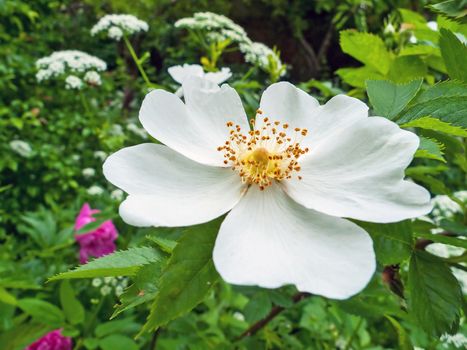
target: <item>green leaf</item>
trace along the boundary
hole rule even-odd
[[[396,319],[388,315],[384,315],[390,322],[395,329],[397,333],[398,337],[398,341],[399,345],[398,349],[403,350],[413,350],[413,346],[411,342],[410,338],[405,330]]]
[[[19,300],[17,304],[20,309],[31,316],[38,322],[55,327],[63,326],[65,322],[65,317],[61,310],[56,306],[48,302],[38,299],[27,298]]]
[[[444,219],[440,222],[439,226],[445,230],[449,232],[455,233],[461,235],[467,235],[467,226],[460,223],[455,222],[445,219]]]
[[[91,261],[84,265],[78,267],[73,270],[59,274],[50,278],[49,281],[64,279],[101,277],[108,276],[130,276],[135,274],[142,266],[162,259],[161,253],[156,249],[148,247],[139,247],[113,253]]]
[[[447,80],[438,83],[430,87],[424,91],[419,94],[415,99],[415,103],[427,102],[440,97],[467,97],[467,84],[461,82],[456,80]]]
[[[142,267],[133,278],[134,282],[131,286],[122,293],[120,297],[120,304],[115,307],[115,311],[111,317],[112,319],[122,312],[129,309],[137,306],[154,299],[159,289],[158,285],[162,270],[166,263],[166,259],[165,259],[148,264]]]
[[[217,219],[206,224],[194,226],[187,229],[180,239],[171,256],[159,282],[159,291],[153,304],[147,322],[143,328],[143,331],[149,331],[157,328],[176,318],[192,309],[203,300],[207,293],[218,278],[212,259],[212,252],[221,221],[221,219]]]
[[[383,41],[380,37],[370,33],[358,32],[354,30],[345,30],[340,32],[340,44],[343,51],[368,66],[371,67],[380,73],[384,75],[388,73],[391,62],[391,56],[386,47]]]
[[[463,19],[465,22],[465,17],[467,14],[467,1],[463,0],[450,0],[442,2],[436,4],[426,6],[435,12],[437,12],[449,18],[452,18],[456,20]]]
[[[138,350],[139,346],[135,342],[134,340],[126,336],[118,334],[114,334],[108,336],[104,338],[99,341],[99,345],[102,350]]]
[[[391,120],[404,109],[407,104],[414,98],[421,86],[423,79],[418,79],[405,84],[396,84],[389,81],[377,80],[367,80],[366,84],[367,88],[367,91],[370,101],[374,108],[376,113]]]
[[[361,88],[365,88],[365,82],[370,79],[378,80],[379,79],[384,79],[384,76],[373,69],[366,66],[356,68],[342,68],[337,70],[336,72],[341,78],[344,82],[352,86]]]
[[[448,123],[442,121],[438,119],[430,117],[424,117],[401,125],[402,128],[408,128],[417,127],[423,129],[436,131],[441,132],[455,136],[467,137],[467,130],[460,127],[454,126]]]
[[[91,222],[85,225],[77,231],[74,233],[77,235],[85,234],[95,230],[99,228],[104,222],[108,220],[107,218],[102,218],[104,219],[99,219]]]
[[[72,288],[69,280],[66,280],[61,283],[60,288],[60,302],[65,315],[67,319],[72,325],[76,325],[84,322],[85,314],[84,308],[80,302],[76,297],[73,288]]]
[[[4,331],[0,334],[0,342],[2,350],[20,350],[24,349],[33,342],[40,338],[48,332],[54,328],[47,325],[36,323],[31,322],[24,324],[16,325],[11,329]]]
[[[466,116],[467,110],[467,98],[462,96],[445,97],[441,96],[426,102],[417,103],[409,107],[406,112],[403,112],[401,117],[397,121],[398,124],[405,124],[424,117],[429,117],[436,118],[446,123],[466,129],[467,127],[467,120]]]
[[[125,318],[127,319],[109,321],[109,322],[100,323],[95,329],[95,333],[96,337],[101,338],[116,333],[130,333],[134,332],[138,330],[141,324],[135,322],[132,318]]]
[[[171,254],[177,243],[177,242],[173,240],[162,237],[156,236],[146,236],[146,239],[157,244],[158,247],[165,252]]]
[[[14,295],[13,295],[6,290],[4,288],[0,287],[0,302],[2,302],[11,305],[16,305],[17,303],[17,301]]]
[[[448,236],[439,234],[421,233],[416,233],[416,237],[427,239],[437,243],[440,243],[453,246],[460,247],[466,249],[467,249],[467,240]]]
[[[425,158],[437,160],[446,163],[446,161],[443,156],[444,145],[433,139],[426,138],[424,137],[420,137],[420,143],[419,147],[414,156],[420,158]]]
[[[460,314],[460,310],[462,303],[462,292],[458,282],[447,265],[438,258],[423,251],[415,251],[411,258],[408,277],[409,295],[409,312],[417,321],[423,330],[434,337],[438,337],[447,332],[449,332],[458,325]]]
[[[392,61],[388,74],[387,73],[386,78],[398,83],[405,83],[410,81],[416,79],[423,77],[427,74],[427,67],[423,60],[419,57],[415,56],[401,56]]]
[[[272,307],[272,302],[268,294],[263,291],[254,294],[244,308],[243,312],[245,319],[248,323],[252,323],[257,321],[267,316],[270,311]]]
[[[439,45],[441,50],[441,54],[445,62],[446,67],[449,75],[452,79],[457,79],[464,82],[467,82],[467,69],[466,64],[467,50],[467,46],[460,41],[451,31],[441,28],[440,33]]]
[[[384,265],[390,265],[399,263],[409,258],[412,252],[413,242],[411,222],[407,220],[396,223],[382,224],[358,222],[370,235],[372,237],[377,260]]]

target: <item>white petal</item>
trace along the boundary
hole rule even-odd
[[[229,139],[229,130],[226,126],[227,120],[241,126],[243,130],[248,130],[249,126],[241,101],[235,90],[224,84],[221,89],[215,84],[204,79],[190,77],[183,85],[183,90],[185,97],[186,105],[175,95],[163,90],[155,90],[146,95],[140,110],[140,120],[145,129],[155,138],[169,147],[198,162],[209,165],[224,166],[223,154],[216,149]]]
[[[301,163],[301,180],[294,178],[283,183],[285,190],[291,197],[304,206],[327,214],[373,222],[394,222],[427,214],[431,209],[430,196],[427,190],[411,182],[403,180],[405,168],[409,165],[420,141],[415,134],[402,130],[394,123],[380,117],[372,117],[360,121],[334,134],[313,148]]]
[[[215,82],[213,83],[219,84],[225,81],[230,78],[232,74],[230,69],[225,67],[220,70],[221,71],[215,72],[210,72],[205,74],[205,78],[210,81]]]
[[[182,156],[165,146],[152,144],[143,144],[125,148],[108,157],[104,164],[104,175],[109,181],[129,194],[126,200],[121,204],[120,211],[123,220],[132,225],[139,226],[186,226],[206,222],[219,216],[231,209],[239,200],[244,190],[244,186],[236,173],[229,169],[202,165]]]
[[[371,239],[363,229],[347,220],[329,216],[302,207],[287,196],[276,184],[260,191],[257,186],[252,186],[242,200],[227,216],[222,225],[214,247],[213,258],[217,270],[226,282],[243,285],[256,285],[268,288],[275,288],[288,284],[295,284],[298,290],[337,299],[345,299],[357,293],[364,288],[372,276],[375,269],[375,258]]]
[[[202,67],[202,66],[195,64],[191,65],[185,64],[183,66],[179,65],[168,68],[168,72],[174,80],[180,84],[183,84],[184,81],[187,77],[194,76],[202,77],[204,75],[204,71]]]
[[[276,120],[287,123],[293,128],[304,128],[308,129],[308,136],[301,141],[301,146],[312,147],[322,140],[326,138],[340,128],[345,128],[359,120],[366,118],[368,115],[368,108],[364,103],[357,99],[343,95],[338,95],[332,98],[324,105],[320,106],[317,100],[300,89],[289,83],[285,82],[281,82],[272,85],[266,89],[261,98],[260,108],[264,113],[257,116],[257,125],[260,124],[263,117],[267,117],[274,121]]]

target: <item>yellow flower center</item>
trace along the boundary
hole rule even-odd
[[[233,122],[227,122],[226,126],[230,129],[229,134],[229,138],[224,145],[220,146],[217,150],[224,153],[224,164],[232,164],[232,169],[238,172],[244,183],[253,184],[257,184],[261,190],[272,184],[273,180],[279,181],[292,178],[293,173],[301,171],[298,161],[301,156],[310,150],[299,145],[303,137],[307,136],[308,130],[301,128],[296,128],[292,130],[293,135],[290,137],[287,132],[291,130],[288,124],[277,121],[271,122],[268,117],[264,117],[260,126],[256,128],[253,118],[250,123],[255,127],[243,134],[240,125],[234,125]],[[261,115],[262,111],[258,110],[257,113]],[[301,180],[301,176],[296,176]]]

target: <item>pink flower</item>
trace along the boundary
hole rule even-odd
[[[76,240],[80,246],[80,263],[86,263],[90,256],[99,257],[112,253],[116,250],[116,246],[114,242],[118,238],[118,233],[111,220],[108,220],[103,223],[96,229],[90,232],[83,234],[75,235]],[[96,220],[92,215],[100,211],[96,209],[91,209],[88,203],[85,203],[81,209],[76,219],[75,226],[75,230],[78,230],[87,224]]]
[[[24,349],[27,350],[72,350],[72,340],[68,337],[64,337],[61,333],[61,329],[57,329],[47,334],[30,345]]]

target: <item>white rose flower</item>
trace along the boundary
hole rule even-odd
[[[216,240],[213,255],[215,267],[225,281],[234,284],[274,288],[293,283],[299,290],[337,299],[345,299],[361,291],[371,278],[376,266],[372,240],[361,227],[342,217],[381,223],[395,222],[425,214],[431,210],[429,191],[412,182],[404,180],[404,170],[412,160],[419,143],[418,136],[381,117],[368,117],[368,107],[360,100],[343,95],[336,96],[322,106],[311,96],[287,82],[274,83],[263,94],[253,130],[251,130],[239,96],[235,90],[225,84],[221,87],[199,78],[189,78],[184,83],[185,103],[173,94],[163,90],[154,90],[145,97],[139,115],[141,123],[150,134],[165,145],[147,143],[123,149],[111,155],[104,164],[104,174],[109,181],[129,194],[120,207],[120,216],[129,224],[137,226],[187,226],[207,222],[227,213]]]
[[[201,65],[193,64],[185,64],[183,65],[179,65],[168,68],[168,72],[173,79],[177,82],[182,85],[185,80],[190,77],[198,77],[203,78],[216,84],[220,84],[230,78],[232,74],[230,68],[224,67],[218,72],[211,72],[205,73],[203,68]],[[183,93],[182,87],[179,88],[176,93],[177,96],[182,97]]]

